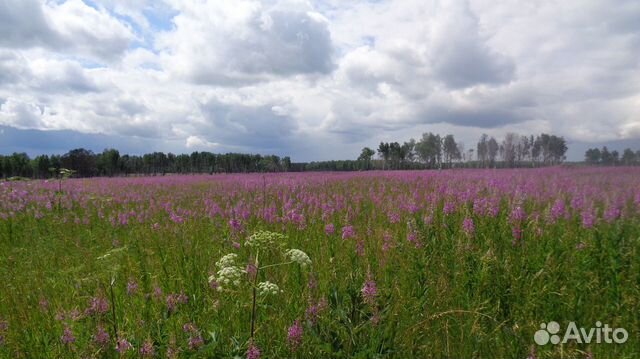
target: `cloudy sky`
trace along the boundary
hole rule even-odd
[[[470,149],[482,132],[499,137],[507,132],[528,133],[549,132],[565,136],[570,143],[570,159],[581,159],[585,146],[605,144],[640,148],[640,0],[564,0],[560,1],[482,0],[366,0],[70,0],[66,1],[0,0],[0,152],[61,153],[78,146],[98,151],[113,146],[124,152],[141,153],[157,150],[178,153],[197,150],[287,154],[295,161],[356,158],[363,145],[374,147],[381,141],[403,141],[425,132],[452,133]]]

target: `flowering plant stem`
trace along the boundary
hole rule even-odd
[[[119,341],[118,336],[117,319],[116,314],[116,305],[113,287],[115,281],[115,277],[112,277],[111,281],[110,282],[110,291],[112,315],[113,325],[114,337],[116,338],[116,342],[118,342]]]
[[[258,260],[259,252],[258,250],[256,253],[255,265],[256,271],[254,275],[253,281],[252,292],[252,304],[251,323],[250,338],[252,344],[253,342],[255,330],[256,311],[257,305],[256,301],[257,299],[257,283],[259,271],[259,264]]]

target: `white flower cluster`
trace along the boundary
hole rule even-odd
[[[216,263],[217,266],[221,268],[227,267],[234,266],[237,258],[237,254],[233,253],[231,253],[224,256],[217,262]]]
[[[258,291],[259,295],[275,295],[279,293],[280,291],[279,287],[275,284],[271,282],[267,281],[263,282],[260,282],[257,286]]]
[[[240,279],[244,272],[243,270],[239,268],[234,266],[226,267],[220,269],[217,273],[217,279],[220,285],[228,285],[232,284],[236,286],[240,284]]]
[[[242,269],[235,265],[237,254],[231,253],[222,257],[216,264],[221,269],[217,272],[216,277],[212,276],[208,278],[210,282],[217,280],[218,284],[218,290],[222,290],[224,286],[228,286],[232,285],[236,286],[240,284],[240,280],[243,274],[245,273]]]
[[[274,246],[282,245],[286,239],[285,235],[279,233],[267,231],[258,231],[250,236],[245,243],[248,246],[258,248],[268,248]]]
[[[304,266],[311,265],[311,260],[308,255],[304,252],[300,250],[296,249],[289,249],[285,254],[290,260],[295,262],[299,264],[304,267]]]

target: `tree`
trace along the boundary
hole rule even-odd
[[[507,133],[504,139],[502,144],[503,152],[503,158],[507,167],[514,167],[516,160],[518,157],[518,151],[517,146],[518,136],[514,133]]]
[[[585,162],[592,165],[599,164],[601,160],[601,154],[600,149],[596,148],[589,148],[585,153]]]
[[[411,138],[408,142],[404,142],[402,146],[402,150],[404,155],[404,159],[408,161],[413,162],[415,158],[415,147],[416,143],[415,139]]]
[[[611,152],[612,163],[613,165],[617,165],[619,162],[619,152],[616,150],[615,150]]]
[[[117,175],[120,171],[119,167],[120,155],[118,150],[114,149],[105,149],[99,157],[98,161],[98,165],[103,173],[109,176]]]
[[[607,147],[608,146],[603,146],[602,150],[601,151],[601,163],[605,165],[611,165],[613,162],[613,158]]]
[[[389,159],[390,155],[390,147],[389,143],[380,142],[379,146],[377,151],[379,156],[383,159],[383,171],[384,169],[386,164]]]
[[[89,177],[93,176],[97,174],[96,157],[92,151],[82,148],[78,148],[80,149],[75,149],[68,152],[62,156],[62,167],[73,170],[77,172],[79,176],[84,177]]]
[[[624,165],[627,166],[634,164],[636,155],[635,155],[634,151],[629,148],[626,148],[623,152],[622,158],[621,160]]]
[[[39,178],[47,178],[52,174],[50,173],[51,163],[48,155],[40,155],[35,158],[33,162],[34,162],[33,171],[34,177]]]
[[[442,144],[441,137],[432,133],[423,133],[421,140],[416,143],[415,148],[416,152],[421,160],[428,165],[429,168],[434,168],[441,164],[442,150]]]
[[[499,150],[499,146],[497,142],[494,137],[492,137],[488,140],[487,145],[487,155],[491,166],[494,166]]]
[[[488,155],[488,135],[486,134],[482,134],[478,142],[477,147],[477,157],[478,161],[480,161],[482,165],[482,167],[485,167],[487,161]]]
[[[456,160],[460,159],[460,152],[457,144],[453,135],[449,134],[444,137],[443,144],[443,151],[445,162],[447,162],[449,167],[451,168],[452,160]]]
[[[375,154],[374,150],[368,147],[364,147],[362,150],[360,155],[357,160],[360,161],[364,161],[366,166],[366,169],[369,169],[372,159]]]
[[[291,158],[288,156],[284,156],[286,157],[283,157],[281,162],[282,162],[283,171],[287,172],[288,171],[291,169]]]

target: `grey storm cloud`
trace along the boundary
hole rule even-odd
[[[287,115],[278,114],[272,106],[263,105],[257,106],[248,106],[225,104],[215,100],[202,104],[201,109],[205,122],[196,128],[198,134],[205,138],[210,142],[220,143],[229,147],[235,147],[250,149],[254,151],[263,149],[278,150],[286,146],[286,142],[293,136],[297,126],[296,121]]]

